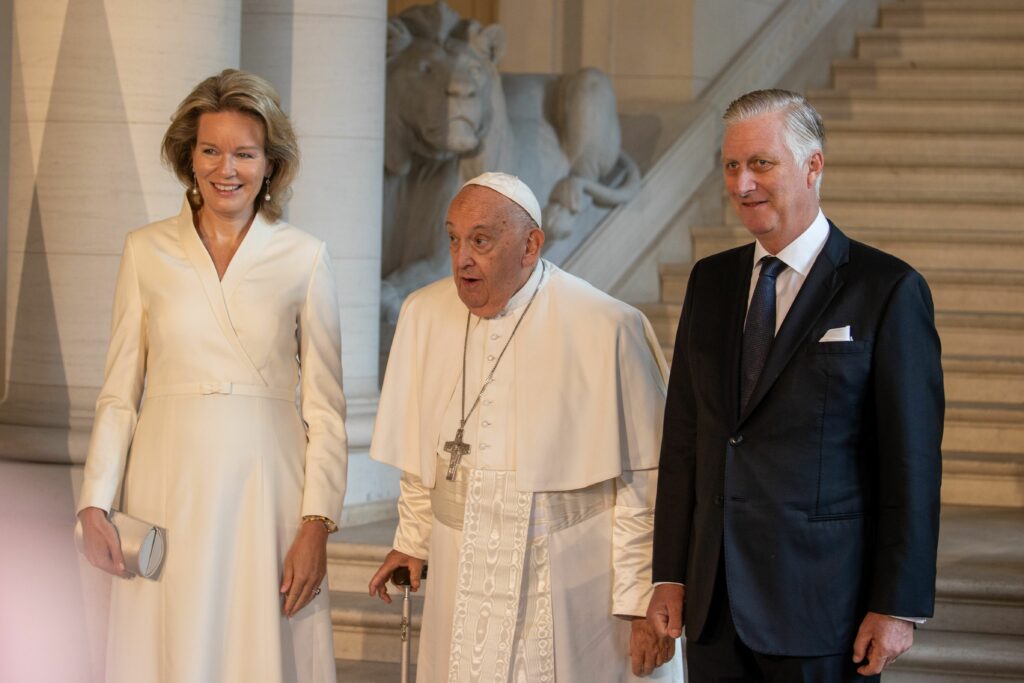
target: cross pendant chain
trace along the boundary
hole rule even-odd
[[[446,475],[446,480],[453,481],[456,479],[456,472],[461,460],[463,456],[469,454],[471,446],[463,441],[463,437],[464,429],[460,427],[456,433],[455,439],[451,441],[447,441],[444,446],[444,450],[450,454],[450,460]]]
[[[454,440],[445,442],[444,450],[450,454],[450,460],[446,475],[446,480],[455,481],[457,469],[463,456],[468,455],[471,450],[470,445],[463,440],[464,429],[469,418],[477,407],[486,388],[494,379],[495,372],[519,327],[536,298],[542,284],[546,266],[542,260],[541,265],[541,275],[532,294],[493,365],[468,412],[465,408],[466,400],[466,363],[471,317],[471,312],[467,311],[462,362],[461,401],[461,421]]]

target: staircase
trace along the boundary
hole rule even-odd
[[[871,244],[910,263],[925,276],[932,290],[943,353],[947,405],[943,452],[943,554],[940,558],[936,617],[917,632],[916,644],[884,679],[891,682],[1024,680],[1024,554],[990,547],[1003,542],[1024,549],[1024,66],[1024,0],[907,0],[882,7],[879,27],[858,34],[857,57],[833,63],[833,88],[808,93],[823,118],[828,134],[822,202],[824,212],[852,238]],[[643,306],[670,358],[690,264],[661,265],[661,302]],[[725,201],[726,224],[692,230],[694,260],[752,241]]]
[[[822,202],[825,213],[850,236],[903,258],[923,273],[932,288],[943,349],[948,407],[944,448],[943,502],[952,504],[1024,506],[1024,150],[1024,0],[921,0],[895,3],[881,9],[881,27],[859,34],[858,57],[834,64],[834,88],[808,94],[825,121],[828,135]],[[689,266],[668,263],[661,267],[662,302],[644,307],[667,350],[671,349]],[[695,259],[751,241],[747,232],[726,207],[727,225],[692,230]]]

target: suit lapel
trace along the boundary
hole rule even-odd
[[[752,394],[740,417],[741,424],[764,397],[805,339],[822,313],[843,284],[839,268],[848,261],[849,239],[830,221],[830,232],[826,243],[811,269],[776,336]]]
[[[251,372],[257,383],[266,385],[261,374],[243,347],[232,323],[225,299],[222,283],[219,279],[212,259],[201,241],[195,228],[190,204],[186,202],[178,220],[178,236],[183,249],[188,259],[196,271],[213,314],[223,335],[239,359]]]
[[[727,395],[723,404],[727,406],[730,420],[736,419],[739,414],[739,371],[743,329],[748,303],[749,288],[753,265],[754,245],[753,243],[739,252],[736,268],[738,275],[729,279],[737,285],[731,297],[726,300],[726,308],[723,312],[728,316],[729,329],[724,338],[728,340],[727,352],[725,356],[727,364],[727,380],[724,387]]]

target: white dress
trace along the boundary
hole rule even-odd
[[[339,520],[346,482],[347,449],[341,383],[339,319],[334,280],[324,243],[285,223],[268,223],[257,215],[221,281],[196,232],[187,202],[180,215],[136,230],[126,240],[116,291],[105,383],[99,397],[79,507],[114,507],[166,529],[167,547],[164,565],[156,579],[113,579],[107,656],[108,681],[214,683],[234,681],[299,682],[335,681],[329,594],[326,589],[292,619],[282,617],[279,589],[283,563],[304,514],[317,514]],[[301,414],[296,404],[296,387],[301,393]]]

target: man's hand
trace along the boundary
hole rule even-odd
[[[286,617],[292,617],[315,597],[327,571],[326,548],[328,533],[324,524],[318,520],[308,520],[303,522],[285,559],[283,567],[283,579],[279,592],[285,596],[282,612]]]
[[[124,578],[129,578],[133,575],[127,571],[117,531],[108,519],[104,510],[96,507],[86,507],[77,514],[82,525],[83,535],[83,547],[86,558],[92,565],[110,574]]]
[[[369,596],[378,595],[385,603],[390,604],[392,600],[387,590],[387,581],[391,578],[394,571],[400,567],[408,567],[410,574],[410,587],[412,592],[418,591],[423,567],[425,561],[394,549],[389,552],[381,566],[372,578],[369,584]]]
[[[682,635],[683,621],[683,609],[685,597],[685,587],[678,584],[662,584],[655,587],[647,612],[647,618],[659,638],[668,637],[672,639],[678,638]]]
[[[643,617],[633,617],[631,624],[631,630],[629,650],[631,658],[633,675],[638,676],[645,676],[650,674],[654,669],[671,660],[675,651],[675,643],[673,639],[667,636],[659,637],[647,619]]]
[[[858,673],[865,676],[880,674],[885,667],[895,661],[897,657],[909,649],[913,642],[913,623],[908,621],[872,612],[868,612],[862,622],[855,640],[853,650],[853,660],[854,664],[868,661],[856,669]]]

